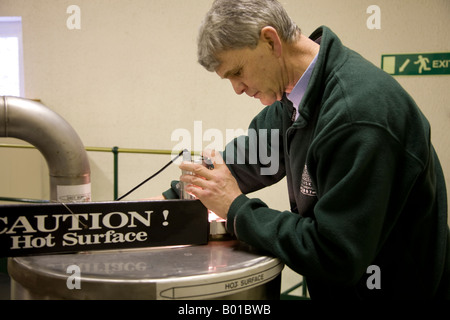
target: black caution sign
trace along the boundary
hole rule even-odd
[[[208,243],[209,231],[208,212],[199,200],[167,200],[163,201],[116,202],[55,203],[49,204],[0,205],[0,257],[6,257],[84,251],[134,248],[177,245],[204,244]]]

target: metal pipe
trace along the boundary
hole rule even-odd
[[[71,126],[59,115],[38,102],[22,98],[2,96],[0,100],[0,137],[9,137],[21,139],[35,146],[45,158],[49,169],[50,183],[50,201],[70,202],[89,201],[91,197],[90,174],[90,167],[86,151],[80,138]]]

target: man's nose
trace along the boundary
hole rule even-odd
[[[247,88],[247,86],[243,83],[241,81],[235,80],[230,80],[234,90],[235,90],[236,94],[240,95],[245,92],[245,91]]]

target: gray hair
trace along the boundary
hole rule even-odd
[[[293,42],[300,33],[300,30],[277,0],[215,0],[211,8],[205,17],[199,30],[198,43],[198,62],[209,71],[214,71],[221,63],[217,56],[221,52],[232,49],[239,49],[247,47],[254,48],[257,46],[262,28],[269,26],[273,27],[279,33],[280,39],[286,42]]]

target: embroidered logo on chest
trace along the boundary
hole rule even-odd
[[[300,192],[304,195],[309,196],[316,196],[316,191],[313,186],[312,183],[310,176],[308,172],[307,165],[305,165],[302,175],[300,188]]]

